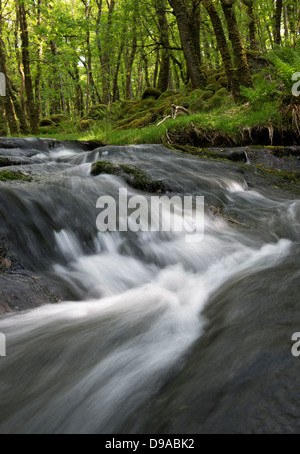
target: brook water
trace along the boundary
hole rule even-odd
[[[47,280],[66,301],[1,316],[0,330],[7,338],[7,358],[0,358],[0,433],[165,433],[300,432],[299,387],[300,362],[291,355],[292,333],[300,331],[299,278],[300,199],[272,188],[266,192],[250,186],[240,168],[223,162],[208,162],[157,146],[106,147],[88,153],[72,145],[56,148],[37,140],[19,141],[19,148],[1,151],[1,155],[17,158],[24,164],[13,168],[39,176],[31,182],[0,185],[0,209],[1,233],[8,235],[11,247],[29,272]],[[91,163],[102,158],[115,162],[134,164],[157,180],[165,179],[176,194],[204,196],[207,204],[204,241],[198,244],[186,243],[184,234],[152,232],[98,233],[96,201],[101,195],[110,195],[118,199],[118,190],[127,186],[122,179],[111,175],[90,176]],[[128,187],[129,195],[140,193]],[[209,207],[217,207],[222,215]]]

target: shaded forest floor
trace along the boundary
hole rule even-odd
[[[284,93],[278,90],[279,82],[269,82],[270,75],[266,68],[252,74],[255,90],[246,89],[239,104],[235,103],[232,95],[228,90],[228,82],[223,72],[212,72],[208,79],[209,83],[205,90],[192,90],[189,86],[180,91],[169,90],[162,94],[154,90],[151,97],[151,91],[142,99],[117,102],[108,107],[104,105],[94,105],[82,119],[70,119],[63,115],[55,115],[40,122],[40,137],[54,138],[60,140],[97,140],[109,145],[119,145],[153,143],[188,145],[196,147],[229,147],[251,145],[297,145],[300,141],[299,129],[294,125],[291,112],[287,112],[283,105]],[[172,116],[172,105],[180,106],[188,110],[188,115],[180,110],[175,120]],[[171,117],[162,123],[167,116]]]

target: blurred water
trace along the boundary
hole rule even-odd
[[[291,334],[300,329],[299,308],[299,260],[300,200],[282,195],[271,196],[249,188],[242,174],[231,164],[204,161],[156,146],[105,147],[99,151],[87,152],[73,149],[39,150],[20,148],[19,154],[30,154],[31,164],[23,167],[26,171],[43,174],[39,181],[24,185],[0,186],[0,207],[1,233],[7,233],[16,251],[28,268],[54,280],[69,294],[69,301],[5,317],[0,320],[0,331],[7,336],[7,358],[0,358],[0,433],[154,433],[299,431],[299,421],[291,396],[298,397],[292,379],[297,380],[297,363],[290,353]],[[127,185],[118,177],[105,175],[91,178],[90,163],[102,157],[114,161],[134,164],[156,179],[168,180],[175,193],[205,196],[207,203],[221,206],[225,214],[239,216],[240,226],[205,211],[205,240],[198,244],[186,243],[184,234],[156,232],[119,232],[100,234],[96,228],[96,201],[103,194],[117,198],[119,189]],[[272,394],[264,393],[264,384],[258,390],[254,383],[267,382]],[[289,397],[280,398],[275,394],[283,389]],[[130,196],[139,193],[128,188]]]

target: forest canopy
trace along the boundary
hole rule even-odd
[[[125,0],[0,0],[0,72],[6,76],[7,96],[0,98],[0,135],[38,134],[40,126],[47,126],[67,119],[100,119],[107,107],[124,100],[140,99],[147,88],[156,89],[158,96],[168,90],[179,91],[188,87],[193,90],[209,88],[217,78],[221,86],[226,88],[236,102],[254,90],[253,71],[274,64],[284,83],[297,70],[298,56],[297,46],[300,24],[300,1],[296,0],[184,0],[151,0],[147,1]]]

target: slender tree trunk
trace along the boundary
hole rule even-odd
[[[42,62],[43,48],[42,43],[40,40],[38,45],[37,60],[37,69],[35,81],[35,95],[37,110],[38,119],[40,120],[41,116],[41,92],[40,88],[41,84],[42,68],[41,60]],[[42,0],[38,0],[37,7],[38,11],[37,12],[38,16],[37,20],[38,26],[39,28],[42,24],[42,14],[41,12]]]
[[[157,81],[159,66],[160,58],[160,54],[159,47],[157,47],[156,52],[156,58],[154,70],[153,77],[153,87],[156,88],[157,86]]]
[[[224,12],[228,30],[234,53],[236,66],[237,68],[240,84],[244,86],[254,88],[249,67],[246,53],[241,37],[236,16],[234,9],[235,0],[221,0],[222,7]]]
[[[225,34],[222,23],[215,5],[212,0],[203,0],[203,3],[208,13],[213,26],[216,37],[219,50],[221,54],[225,70],[230,88],[236,100],[239,98],[240,93],[238,80],[236,72],[233,66],[231,57]]]
[[[276,4],[274,20],[274,40],[275,44],[280,44],[281,42],[281,25],[283,6],[283,0],[276,0]]]
[[[284,28],[285,32],[285,38],[288,39],[289,37],[289,30],[288,13],[287,6],[285,3],[283,6]]]
[[[25,75],[22,67],[22,63],[19,48],[19,17],[17,3],[16,6],[16,13],[15,34],[15,52],[18,66],[18,70],[20,75],[21,81],[21,88],[20,92],[21,106],[23,114],[27,122],[26,100],[25,85]]]
[[[21,34],[22,50],[22,57],[24,70],[25,80],[26,102],[27,106],[27,110],[32,134],[39,134],[38,117],[36,107],[34,101],[33,87],[30,66],[29,43],[29,38],[27,22],[27,16],[24,3],[24,0],[18,0],[18,6],[20,25]]]
[[[130,52],[127,60],[126,69],[126,76],[125,95],[126,99],[130,99],[133,97],[132,82],[132,71],[135,57],[137,49],[137,32],[135,23],[134,22],[133,33],[133,38]]]
[[[96,34],[97,44],[101,66],[102,88],[102,100],[103,104],[109,105],[111,100],[110,87],[110,74],[111,70],[110,66],[111,58],[111,32],[113,15],[116,3],[115,0],[111,0],[107,2],[108,6],[108,19],[105,36],[103,42],[101,42],[100,32],[100,28],[102,13],[102,8],[103,0],[96,0],[98,11],[97,21],[96,28]]]
[[[158,20],[160,35],[160,40],[163,47],[160,53],[161,55],[161,62],[160,69],[157,86],[157,89],[164,93],[168,88],[169,83],[170,67],[170,62],[169,47],[170,49],[168,26],[165,7],[165,0],[155,0],[155,7],[156,13]]]
[[[249,46],[251,50],[256,50],[257,46],[256,45],[256,24],[254,10],[254,0],[243,0],[243,2],[246,6],[249,19]]]
[[[53,92],[51,103],[51,114],[55,115],[60,113],[60,106],[61,108],[60,99],[61,101],[60,94],[60,83],[58,71],[57,58],[57,49],[56,44],[52,39],[50,43],[50,44],[52,56],[52,74],[53,78],[50,82]]]
[[[113,101],[119,100],[120,97],[119,92],[118,79],[120,68],[122,55],[124,50],[124,44],[125,46],[124,39],[120,47],[117,59],[117,62],[114,75],[113,84]]]
[[[20,129],[21,133],[24,134],[29,134],[30,130],[23,110],[22,105],[19,100],[19,94],[13,85],[9,78],[8,77],[9,84],[8,82],[8,87],[9,95],[13,103],[16,115],[19,121]]]
[[[199,57],[198,50],[195,46],[194,38],[190,26],[189,14],[185,2],[182,0],[169,0],[169,2],[174,11],[176,18],[178,26],[180,37],[189,74],[194,89],[201,88],[205,88],[206,84],[206,77],[204,72],[201,66],[201,62]]]
[[[7,62],[5,44],[2,37],[3,35],[3,31],[2,0],[0,0],[0,72],[4,74],[6,81],[6,93],[5,97],[1,98],[2,100],[2,112],[5,109],[6,118],[8,122],[11,135],[18,135],[19,132],[18,125],[15,115],[12,101],[10,95],[10,81],[8,77],[7,66]]]
[[[7,124],[5,115],[4,100],[2,96],[0,96],[0,137],[4,137],[7,136],[8,131],[7,128]]]

